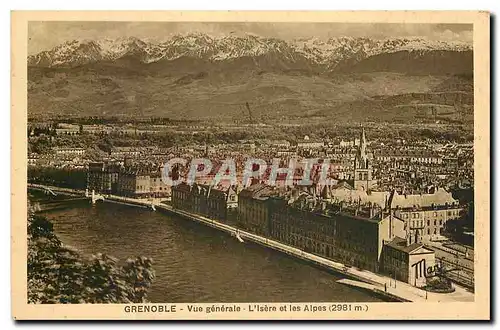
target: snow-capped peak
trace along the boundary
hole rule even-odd
[[[332,67],[344,60],[352,58],[358,60],[382,53],[389,53],[401,51],[423,51],[444,50],[461,52],[471,50],[471,45],[466,43],[430,40],[421,37],[380,39],[347,37],[337,37],[326,40],[321,40],[317,38],[305,38],[289,41],[273,38],[247,34],[236,33],[220,36],[212,36],[201,33],[189,33],[181,35],[175,35],[162,42],[145,41],[132,36],[115,39],[83,40],[68,41],[50,50],[30,56],[28,60],[29,65],[40,66],[71,66],[103,61],[113,61],[129,54],[135,56],[144,63],[149,63],[161,60],[171,60],[184,56],[196,57],[211,61],[220,61],[247,56],[251,57],[264,55],[270,53],[278,53],[292,61],[298,58],[304,58],[316,64]]]

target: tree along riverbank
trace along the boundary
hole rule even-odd
[[[148,302],[147,297],[148,291],[155,277],[152,259],[144,257],[139,257],[122,262],[105,254],[98,254],[88,258],[71,248],[63,245],[53,230],[53,224],[44,217],[36,214],[31,209],[28,214],[28,256],[27,260],[28,282],[28,303],[143,303]]]

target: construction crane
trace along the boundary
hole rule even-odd
[[[248,102],[245,103],[245,104],[248,111],[250,123],[253,124],[254,124],[254,123],[250,107]]]

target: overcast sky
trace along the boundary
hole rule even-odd
[[[216,36],[221,35],[250,33],[266,37],[276,37],[289,40],[290,39],[316,37],[322,39],[341,36],[384,38],[389,37],[423,37],[435,40],[450,40],[463,41],[472,43],[472,25],[458,24],[406,24],[384,23],[369,24],[365,23],[218,23],[185,22],[106,22],[30,22],[28,28],[28,51],[30,55],[44,50],[48,50],[66,41],[72,40],[129,37],[134,37],[156,41],[162,41],[176,34],[181,34],[193,32],[201,32]]]

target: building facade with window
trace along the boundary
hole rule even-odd
[[[270,198],[270,234],[271,238],[306,251],[349,265],[376,272],[379,270],[379,264],[384,242],[390,241],[397,236],[404,235],[404,222],[390,213],[386,213],[374,205],[342,207],[343,204],[330,204],[317,198],[303,194],[291,202],[288,198],[274,197]]]
[[[86,151],[86,149],[85,148],[71,147],[54,147],[53,149],[55,154],[61,156],[77,156],[84,155]]]
[[[94,190],[95,192],[109,194],[113,194],[118,192],[118,182],[119,174],[121,170],[120,165],[116,164],[107,164],[103,162],[93,162],[89,163],[87,171],[87,189],[90,191]]]
[[[425,286],[427,278],[433,276],[435,272],[436,259],[434,251],[427,248],[423,245],[419,243],[410,243],[405,239],[398,237],[384,245],[382,257],[382,272],[391,277],[418,287]]]
[[[446,225],[447,221],[458,219],[462,215],[463,209],[458,200],[454,199],[451,194],[441,187],[431,194],[405,195],[394,192],[390,198],[390,205],[395,215],[405,221],[407,231],[409,235],[419,237],[419,242],[423,242],[440,238],[442,232]]]
[[[232,218],[236,218],[236,210],[238,206],[238,196],[237,187],[231,186],[214,186],[194,183],[193,185],[188,185],[183,182],[172,187],[172,205],[176,208],[195,213],[214,219],[223,221]]]
[[[163,198],[171,196],[171,187],[164,182],[162,178],[162,174],[161,170],[157,170],[159,171],[152,171],[150,174],[150,191],[151,197],[158,198]]]
[[[151,185],[149,172],[147,170],[139,168],[128,168],[121,171],[118,176],[118,181],[117,190],[119,195],[128,197],[137,198],[146,198],[151,196],[151,192],[150,185]]]
[[[261,183],[256,183],[242,190],[238,196],[238,224],[244,229],[254,233],[267,236],[270,232],[269,219],[270,216],[268,199],[275,194],[275,190],[271,187]]]
[[[191,193],[192,187],[184,182],[182,182],[177,185],[171,187],[172,192],[172,197],[171,202],[173,207],[177,209],[198,213],[199,201],[198,203],[193,202],[195,201],[194,194]]]

